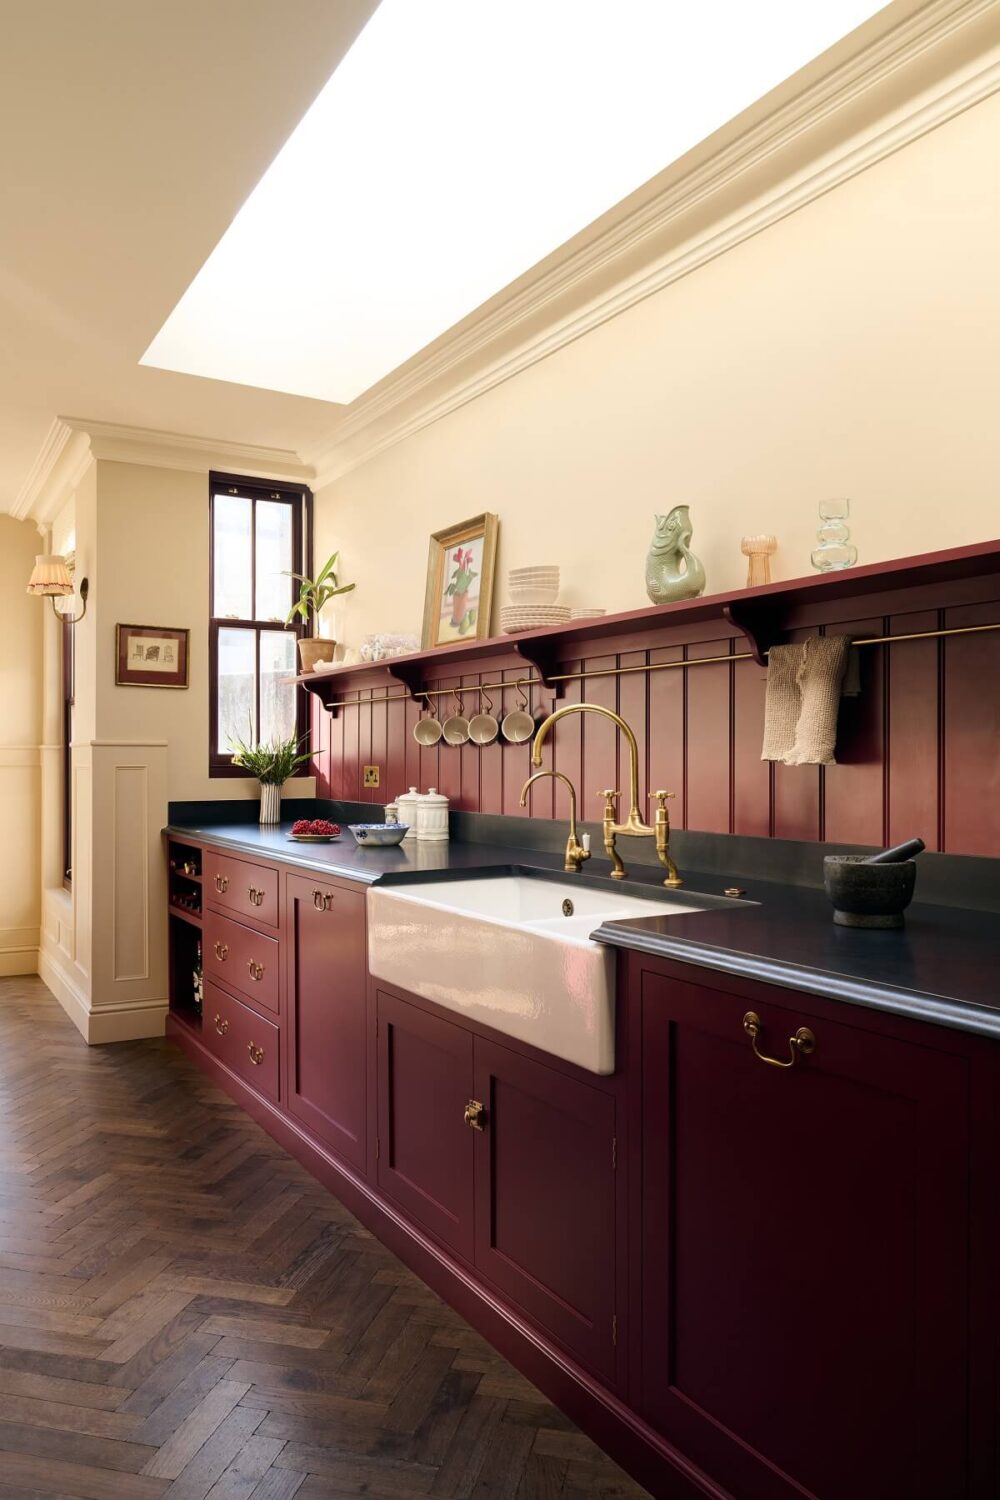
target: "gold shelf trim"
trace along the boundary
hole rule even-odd
[[[421,689],[412,695],[408,692],[378,694],[378,689],[373,689],[370,696],[359,695],[323,705],[331,710],[355,707],[363,704],[451,697],[456,694],[461,698],[479,693],[534,687],[546,687],[559,683],[602,677],[629,675],[754,660],[752,653],[746,651],[663,662],[553,674],[544,682],[533,673],[502,681],[458,684],[455,688]],[[852,646],[865,647],[1000,631],[1000,622],[853,639]],[[371,663],[371,667],[390,666],[390,661]]]

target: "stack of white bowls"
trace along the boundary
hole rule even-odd
[[[509,574],[509,590],[511,603],[501,610],[501,628],[504,633],[511,634],[565,623],[570,617],[570,609],[557,603],[559,588],[559,567],[554,565],[513,568]]]

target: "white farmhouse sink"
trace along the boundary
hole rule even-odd
[[[700,904],[671,897],[655,900],[607,892],[564,881],[505,876],[467,880],[417,882],[403,887],[371,887],[367,893],[369,966],[372,975],[598,1074],[614,1072],[615,955],[589,937],[604,921],[704,910]],[[563,913],[563,901],[572,902],[572,913]]]

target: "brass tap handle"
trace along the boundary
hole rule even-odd
[[[262,905],[264,897],[264,891],[249,885],[248,890],[248,897],[250,901],[256,908]]]
[[[223,1036],[228,1032],[230,1023],[228,1019],[223,1020],[217,1012],[214,1018],[214,1024],[218,1035]]]
[[[464,1109],[464,1122],[473,1129],[481,1132],[485,1131],[486,1113],[485,1106],[478,1100],[470,1099]]]
[[[606,789],[596,794],[605,799],[605,805],[604,816],[613,819],[616,815],[615,801],[621,796],[621,792],[609,789]]]
[[[263,1048],[250,1041],[248,1044],[248,1053],[251,1063],[255,1065],[260,1065],[263,1061],[265,1053]]]
[[[808,1027],[799,1027],[789,1039],[789,1058],[785,1060],[769,1056],[758,1049],[758,1039],[761,1029],[760,1015],[752,1011],[748,1011],[743,1018],[743,1028],[751,1040],[753,1053],[765,1064],[783,1069],[793,1068],[800,1055],[807,1055],[815,1051],[816,1041],[814,1033]]]
[[[314,907],[320,911],[329,911],[334,898],[332,893],[314,889],[312,893]]]
[[[215,874],[215,884],[216,888],[219,893],[225,893],[228,888],[229,881],[229,877],[225,875]]]
[[[264,973],[264,965],[252,960],[248,960],[248,970],[250,978],[256,981],[262,980]]]
[[[667,790],[657,790],[649,794],[650,800],[656,799],[657,805],[657,810],[662,809],[666,814],[666,803],[667,799],[676,797],[676,793],[665,791]]]
[[[226,960],[228,956],[228,945],[217,940],[214,945],[214,951],[217,958],[220,962]]]

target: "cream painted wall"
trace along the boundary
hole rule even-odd
[[[97,661],[95,710],[102,738],[121,739],[132,737],[166,741],[168,748],[168,797],[173,800],[257,798],[257,783],[242,779],[211,779],[208,774],[208,639],[209,539],[208,474],[99,460],[97,466],[99,550],[102,586],[95,600]],[[159,624],[190,629],[190,685],[187,690],[117,687],[114,680],[116,623]],[[313,795],[314,782],[299,779],[285,787],[285,796]]]
[[[1000,426],[995,411],[1000,379],[1000,178],[1000,98],[994,97],[500,386],[324,488],[316,499],[317,556],[341,547],[344,578],[359,583],[341,609],[343,639],[352,646],[370,629],[420,629],[428,533],[486,509],[500,515],[501,533],[496,603],[503,603],[509,566],[561,563],[564,602],[620,610],[646,604],[642,569],[655,513],[683,500],[692,506],[694,549],[707,565],[709,593],[743,586],[746,566],[738,548],[741,534],[773,530],[780,540],[773,571],[778,578],[808,574],[819,498],[851,496],[859,562],[871,562],[1000,535]]]
[[[45,550],[34,524],[0,515],[0,819],[5,855],[0,867],[0,975],[31,973],[36,969],[39,940],[42,698],[42,649],[44,614],[51,606],[25,593],[36,553]]]

